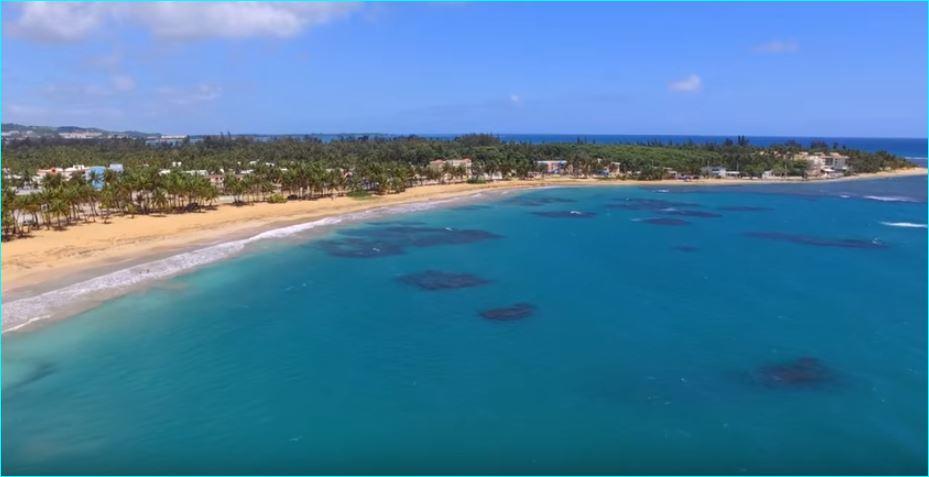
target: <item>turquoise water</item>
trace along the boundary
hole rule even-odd
[[[356,224],[313,239],[262,244],[258,250],[121,298],[65,321],[3,336],[2,465],[3,474],[223,473],[636,474],[704,473],[721,474],[925,474],[927,454],[927,239],[926,222],[926,182],[920,177],[867,182],[727,188],[595,188],[535,190],[480,204],[387,217],[375,224]]]

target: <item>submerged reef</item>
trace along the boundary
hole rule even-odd
[[[516,303],[516,304],[506,307],[490,309],[480,312],[480,316],[486,319],[500,321],[507,321],[518,320],[530,316],[536,311],[536,307],[534,305],[527,303]]]
[[[886,248],[886,245],[876,240],[868,240],[837,238],[828,238],[811,236],[799,234],[793,234],[777,232],[749,232],[744,235],[752,238],[779,241],[821,247],[851,248],[858,249],[879,249]]]
[[[385,225],[339,231],[345,237],[318,241],[313,245],[333,256],[353,258],[371,258],[402,254],[409,248],[416,248],[446,245],[466,244],[486,240],[500,238],[500,236],[483,230],[433,227],[414,225]]]
[[[489,280],[484,279],[475,275],[464,273],[454,273],[431,270],[427,270],[421,272],[405,275],[398,278],[400,282],[417,287],[424,290],[430,291],[454,289],[474,287],[490,283]]]

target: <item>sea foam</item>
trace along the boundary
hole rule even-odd
[[[881,224],[888,226],[894,227],[911,228],[920,228],[927,229],[927,224],[914,223],[908,222],[881,222]]]
[[[866,195],[862,197],[865,199],[878,201],[885,202],[920,202],[914,198],[903,196],[888,196],[870,195]]]

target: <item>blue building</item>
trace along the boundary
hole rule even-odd
[[[92,166],[86,169],[84,173],[85,179],[96,190],[101,190],[104,185],[104,181],[105,171],[108,169],[117,173],[121,173],[124,171],[122,164],[115,163],[108,166],[109,167],[97,166]]]

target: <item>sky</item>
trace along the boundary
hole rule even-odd
[[[38,125],[73,125],[174,134],[371,132],[405,134],[484,132],[499,133],[749,135],[803,136],[927,137],[927,3],[135,3],[2,3],[2,121]]]

